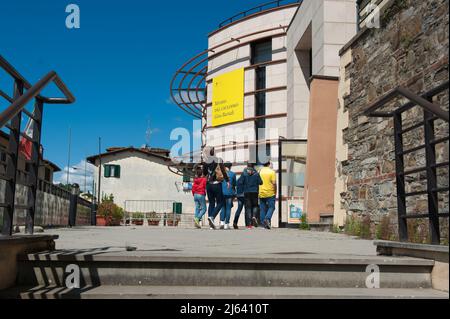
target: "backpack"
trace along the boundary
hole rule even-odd
[[[215,171],[216,181],[221,182],[224,180],[224,176],[221,169],[220,164],[217,164]]]

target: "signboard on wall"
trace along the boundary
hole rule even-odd
[[[236,122],[243,121],[244,119],[244,68],[241,68],[216,77],[213,80],[212,114],[212,125],[213,127]]]
[[[287,200],[288,214],[288,223],[293,224],[299,224],[301,223],[301,219],[304,213],[303,207],[304,203],[303,198],[291,198]]]

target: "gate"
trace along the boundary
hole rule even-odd
[[[124,204],[124,225],[129,226],[133,225],[137,226],[154,227],[170,227],[193,228],[194,226],[193,222],[194,214],[188,214],[184,213],[178,214],[174,208],[177,202],[173,200],[127,200]]]

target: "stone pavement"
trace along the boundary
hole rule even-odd
[[[102,253],[125,253],[125,246],[135,246],[140,255],[200,256],[231,257],[267,256],[274,257],[296,257],[300,255],[354,256],[376,256],[376,248],[371,240],[363,240],[339,234],[302,231],[294,229],[274,229],[269,231],[264,229],[244,230],[215,230],[204,229],[200,230],[175,228],[127,227],[79,227],[71,229],[70,228],[46,230],[45,234],[55,234],[60,236],[56,243],[56,250],[97,250]]]

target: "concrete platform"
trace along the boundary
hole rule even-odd
[[[49,250],[53,250],[55,245],[54,240],[59,237],[56,235],[35,235],[31,236],[27,235],[0,236],[0,290],[9,288],[13,286],[17,277],[18,269],[17,256],[23,254],[34,253]]]
[[[433,260],[408,257],[378,256],[373,241],[359,239],[340,234],[311,232],[292,229],[223,230],[138,227],[83,227],[68,229],[57,229],[46,231],[48,235],[59,235],[55,251],[23,254],[18,257],[19,269],[17,287],[1,293],[3,298],[56,299],[63,298],[80,299],[107,299],[111,298],[152,299],[198,299],[246,299],[251,298],[274,299],[315,299],[342,298],[347,299],[448,298],[448,293],[433,290],[431,273],[435,264]],[[68,265],[76,265],[80,268],[81,290],[71,290],[64,289]],[[380,270],[380,289],[365,289],[369,265],[377,265]]]
[[[90,250],[94,249],[99,253],[123,251],[126,246],[135,246],[140,253],[156,255],[201,256],[259,256],[268,255],[278,258],[290,256],[309,254],[320,254],[358,256],[377,256],[376,248],[371,240],[363,240],[339,234],[302,231],[295,229],[274,229],[269,231],[261,228],[252,230],[241,229],[237,230],[212,230],[206,229],[198,230],[194,229],[138,227],[80,227],[82,228],[46,230],[46,234],[58,234],[59,238],[56,243],[56,250],[77,251]]]
[[[448,299],[449,297],[447,293],[442,292],[430,289],[373,289],[351,288],[303,288],[295,287],[291,288],[283,287],[266,287],[262,289],[258,287],[218,287],[166,286],[99,286],[101,287],[85,288],[81,292],[57,287],[40,287],[16,289],[16,292],[10,291],[12,299],[18,294],[23,299],[103,299],[212,299]]]

